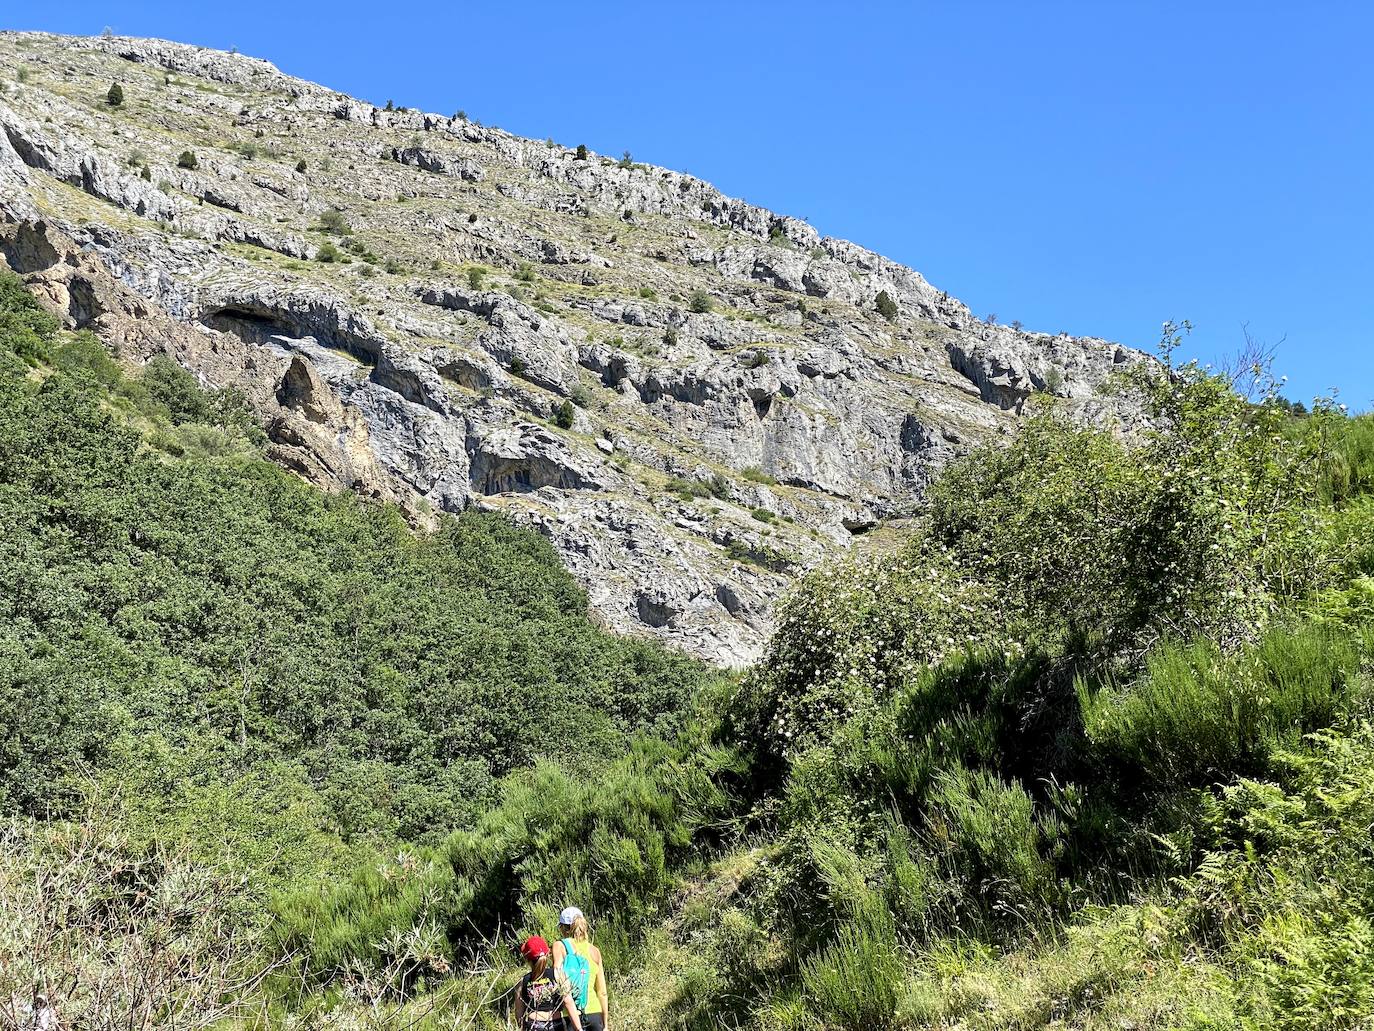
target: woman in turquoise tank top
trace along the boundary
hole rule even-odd
[[[600,950],[591,942],[588,921],[578,907],[566,907],[559,916],[559,940],[553,944],[554,966],[558,970],[565,966],[570,946],[573,953],[585,960],[590,967],[585,1004],[581,1009],[581,1021],[584,1031],[609,1031],[609,1004],[604,967]]]

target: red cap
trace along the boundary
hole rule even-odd
[[[551,954],[550,946],[544,938],[536,935],[527,938],[520,946],[520,953],[527,961]]]

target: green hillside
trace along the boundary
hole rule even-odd
[[[610,969],[616,1028],[1353,1028],[1374,1022],[1374,421],[1325,405],[1297,418],[1267,395],[1190,366],[1122,381],[1150,419],[1128,434],[1081,426],[1047,401],[1010,444],[976,451],[935,484],[927,511],[900,548],[818,570],[791,593],[766,656],[739,681],[594,627],[582,596],[541,539],[477,514],[417,535],[390,509],[313,491],[262,460],[253,423],[233,395],[207,394],[167,362],[126,376],[91,337],[62,335],[8,279],[0,299],[0,506],[6,531],[0,550],[0,799],[13,820],[0,841],[0,997],[87,970],[67,1013],[134,1012],[190,1026],[500,1027],[519,933],[547,930],[565,899],[586,908]],[[154,972],[143,994],[92,994],[128,968]]]

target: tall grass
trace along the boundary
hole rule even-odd
[[[1258,772],[1275,747],[1296,743],[1304,733],[1329,725],[1347,704],[1360,657],[1348,633],[1313,625],[1275,626],[1255,645],[1231,656],[1207,640],[1161,644],[1147,656],[1144,673],[1127,688],[1095,691],[1080,681],[1080,701],[1088,736],[1106,758],[1142,772],[1151,784],[1202,784],[1240,772]]]
[[[358,968],[383,966],[396,957],[377,945],[397,929],[440,928],[444,941],[432,953],[463,956],[484,948],[489,940],[552,931],[556,911],[572,899],[587,912],[608,965],[622,967],[678,882],[677,865],[695,839],[699,845],[730,806],[723,784],[737,764],[736,754],[702,739],[703,727],[695,722],[674,743],[642,737],[627,755],[591,775],[576,775],[547,762],[509,776],[504,783],[501,801],[468,828],[453,832],[442,844],[360,867],[346,881],[284,897],[278,905],[280,945],[303,958],[300,966],[307,976],[325,980]],[[423,955],[414,973],[434,964]]]
[[[1374,494],[1374,413],[1349,419],[1329,419],[1325,422],[1326,444],[1320,471],[1320,491],[1322,499],[1328,504],[1342,505],[1357,497]]]
[[[881,906],[871,905],[864,908],[855,920],[841,928],[834,944],[804,962],[799,973],[803,990],[819,1025],[839,1031],[881,1031],[899,1026],[903,984],[908,969],[896,945],[895,929],[890,916]]]

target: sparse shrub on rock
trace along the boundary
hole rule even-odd
[[[887,320],[894,321],[899,311],[899,306],[886,290],[881,290],[875,300],[875,306],[878,312]]]

